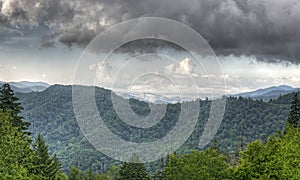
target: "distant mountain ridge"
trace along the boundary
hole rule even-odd
[[[162,95],[151,93],[130,93],[116,92],[116,94],[126,99],[135,99],[140,101],[149,102],[147,103],[162,104],[174,104],[180,102],[184,102],[191,101],[195,100],[195,98],[183,97],[176,96],[172,97],[169,97]]]
[[[240,97],[242,97],[256,99],[261,99],[264,101],[268,101],[271,99],[276,99],[282,95],[285,95],[294,92],[300,91],[300,88],[296,88],[286,85],[282,85],[278,86],[274,86],[266,88],[262,88],[254,91],[240,93],[236,94],[231,94],[227,96]],[[172,104],[180,102],[186,102],[195,100],[195,98],[189,97],[182,97],[182,98],[178,96],[170,97],[165,97],[167,96],[151,93],[128,93],[116,92],[117,95],[121,96],[126,99],[135,99],[141,101],[150,102],[156,104],[166,104],[170,103]]]
[[[275,99],[281,96],[282,95],[288,94],[294,92],[300,91],[300,88],[296,88],[289,86],[285,85],[281,85],[279,86],[274,86],[266,88],[259,89],[254,91],[241,93],[230,95],[232,96],[239,97],[239,96],[243,97],[247,97],[255,99],[261,99],[265,101],[267,101],[271,99]]]
[[[8,82],[13,90],[16,92],[24,93],[35,92],[39,92],[43,91],[49,87],[50,85],[44,82],[35,82],[25,81],[21,81],[19,82]],[[2,85],[6,82],[0,81],[0,85]]]
[[[20,93],[16,93],[24,109],[21,114],[27,121],[31,122],[30,130],[34,136],[40,133],[48,144],[50,153],[56,152],[62,164],[66,167],[75,166],[82,161],[81,168],[83,170],[91,169],[103,172],[107,170],[108,164],[114,163],[118,163],[101,153],[91,145],[81,132],[74,113],[72,98],[72,86],[54,85],[41,92]],[[227,97],[226,110],[217,134],[215,136],[222,149],[226,149],[230,152],[234,152],[243,137],[243,143],[250,142],[259,139],[263,140],[270,135],[275,134],[279,130],[283,130],[290,108],[290,102],[293,98],[293,94],[285,95],[274,101],[264,102],[246,98]],[[95,87],[95,99],[97,108],[106,126],[118,137],[126,141],[137,142],[152,142],[167,135],[176,125],[181,113],[181,104],[169,104],[166,108],[166,112],[159,122],[154,126],[150,128],[136,128],[125,123],[118,115],[111,100],[112,94],[122,102],[126,100],[103,88]],[[199,140],[203,133],[203,129],[210,115],[211,107],[211,100],[199,102],[200,108],[197,125],[190,137],[182,147],[177,152],[180,154],[198,148]],[[129,102],[133,112],[141,116],[146,116],[151,110],[150,106],[146,103],[134,100]],[[153,104],[153,106],[159,107],[159,104]]]
[[[239,93],[235,94],[230,94],[227,96],[239,97],[239,96],[248,98],[257,99],[261,99],[264,101],[268,101],[271,99],[275,99],[281,96],[282,95],[288,94],[294,92],[300,91],[300,88],[296,88],[286,85],[281,85],[279,86],[274,86],[266,88],[263,88],[256,90],[248,92]],[[163,95],[151,93],[134,93],[114,92],[118,95],[126,99],[136,99],[136,100],[148,102],[156,104],[170,104],[168,103],[174,104],[174,103],[191,101],[195,100],[195,98],[189,97],[182,97],[182,98],[177,96],[173,97],[168,97]],[[23,93],[36,92],[40,92],[46,90],[46,89],[51,86],[47,83],[43,82],[41,82],[19,81],[21,82],[9,82],[12,88],[15,92]],[[0,81],[0,82],[0,86],[6,82]]]

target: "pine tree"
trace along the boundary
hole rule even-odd
[[[217,139],[215,137],[212,143],[211,142],[210,148],[217,151],[218,152],[220,152],[220,145]]]
[[[0,109],[4,112],[10,112],[13,119],[12,125],[15,127],[17,127],[19,131],[29,135],[30,133],[27,131],[30,125],[30,123],[23,120],[23,117],[19,115],[20,113],[23,109],[21,105],[18,101],[19,99],[16,97],[15,96],[13,91],[8,83],[5,83],[0,89]]]
[[[41,177],[30,172],[33,167],[32,160],[33,154],[29,144],[28,139],[24,139],[24,138],[21,132],[17,131],[16,127],[12,126],[13,117],[11,117],[10,113],[6,112],[5,113],[0,111],[0,175],[1,179],[40,179]]]
[[[44,140],[40,134],[38,134],[38,135],[34,142],[33,147],[35,153],[34,164],[36,168],[35,169],[35,174],[39,174],[48,179],[54,179],[60,170],[61,166],[55,154],[52,158],[51,158],[48,153],[48,146],[46,145]]]
[[[146,171],[146,169],[143,163],[141,163],[136,155],[133,155],[132,159],[132,163],[124,163],[121,167],[120,171],[119,172],[119,179],[121,180],[125,180],[132,179],[132,180],[136,179],[141,180],[145,180],[150,179]]]
[[[299,127],[300,123],[299,125],[300,119],[300,103],[298,97],[298,93],[295,93],[293,100],[291,104],[291,110],[290,112],[287,120],[288,124],[292,126],[293,127]]]
[[[72,180],[80,180],[84,179],[84,174],[76,167],[71,167],[69,174],[69,179]]]

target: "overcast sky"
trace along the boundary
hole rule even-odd
[[[144,17],[160,17],[169,18],[183,23],[191,27],[205,38],[218,57],[226,82],[227,89],[225,93],[236,93],[276,85],[284,84],[300,88],[300,69],[298,65],[300,61],[300,0],[192,0],[188,1],[180,0],[49,0],[0,0],[0,81],[19,81],[23,80],[38,81],[44,81],[49,83],[72,84],[75,67],[84,49],[94,37],[100,33],[116,24],[129,19]],[[159,72],[172,73],[176,85],[188,89],[191,83],[185,78],[186,73],[190,73],[196,79],[207,78],[201,70],[194,72],[196,67],[191,56],[167,43],[157,43],[140,41],[123,47],[120,51],[106,62],[101,61],[104,55],[100,53],[96,55],[100,62],[84,62],[87,73],[93,73],[97,75],[96,84],[111,89],[111,84],[115,79],[119,68],[126,63],[132,52],[141,54],[166,51],[176,56],[176,62],[168,61],[165,57],[154,56],[146,57],[151,60],[151,68],[157,67]],[[171,92],[167,88],[175,89],[170,81],[168,86],[167,80],[161,77],[144,77],[132,82],[139,71],[146,71],[150,66],[142,60],[138,63],[131,64],[131,72],[120,84],[128,80],[128,84],[133,83],[132,90],[139,91],[152,88],[163,93]],[[207,88],[206,83],[198,81],[204,86],[198,88]]]

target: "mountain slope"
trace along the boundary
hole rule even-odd
[[[286,85],[283,85],[279,86],[273,86],[268,88],[260,89],[254,91],[242,93],[240,93],[232,95],[232,96],[239,97],[239,96],[244,97],[249,97],[255,99],[262,99],[265,101],[267,101],[271,99],[275,99],[279,97],[280,95],[284,95],[290,93],[295,92],[300,90],[300,88],[294,88]]]
[[[64,166],[64,170],[73,165],[79,166],[82,169],[92,169],[98,171],[105,171],[110,163],[118,163],[99,152],[85,139],[80,130],[74,115],[72,104],[72,87],[68,86],[54,85],[41,92],[20,93],[16,93],[20,100],[24,109],[22,114],[26,119],[32,123],[31,129],[33,136],[40,132],[44,136],[46,141],[49,145],[49,149],[52,153],[56,152]],[[246,143],[258,139],[263,139],[278,130],[283,129],[289,110],[290,105],[284,101],[282,102],[265,102],[246,98],[228,97],[225,115],[216,137],[222,148],[230,151],[234,151],[239,147],[241,142]],[[110,130],[119,137],[127,141],[140,142],[148,142],[165,136],[176,123],[180,113],[180,104],[168,104],[165,115],[159,123],[152,127],[147,129],[139,129],[128,125],[121,120],[117,115],[111,102],[111,91],[100,88],[96,88],[96,100],[98,109],[101,116]],[[182,153],[188,152],[193,149],[198,149],[199,138],[201,137],[204,126],[208,118],[211,101],[200,101],[200,112],[197,125],[194,131],[188,140],[177,152]],[[146,115],[150,112],[148,104],[134,99],[130,99],[130,103],[133,110],[140,115]],[[157,162],[147,166],[152,170]]]

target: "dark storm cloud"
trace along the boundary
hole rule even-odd
[[[266,55],[274,57],[285,58],[296,64],[300,63],[300,0],[188,0],[190,1],[182,0],[72,0],[2,0],[0,18],[0,26],[4,27],[7,26],[19,28],[23,26],[32,26],[45,25],[52,29],[53,34],[60,34],[56,37],[63,43],[70,47],[74,44],[84,46],[90,42],[96,35],[112,25],[129,19],[148,16],[162,17],[174,19],[189,25],[197,31],[205,38],[218,54],[231,54],[240,55],[244,54],[259,55],[263,57]],[[52,41],[50,37],[55,36],[50,34],[45,39],[44,46],[53,45]]]

